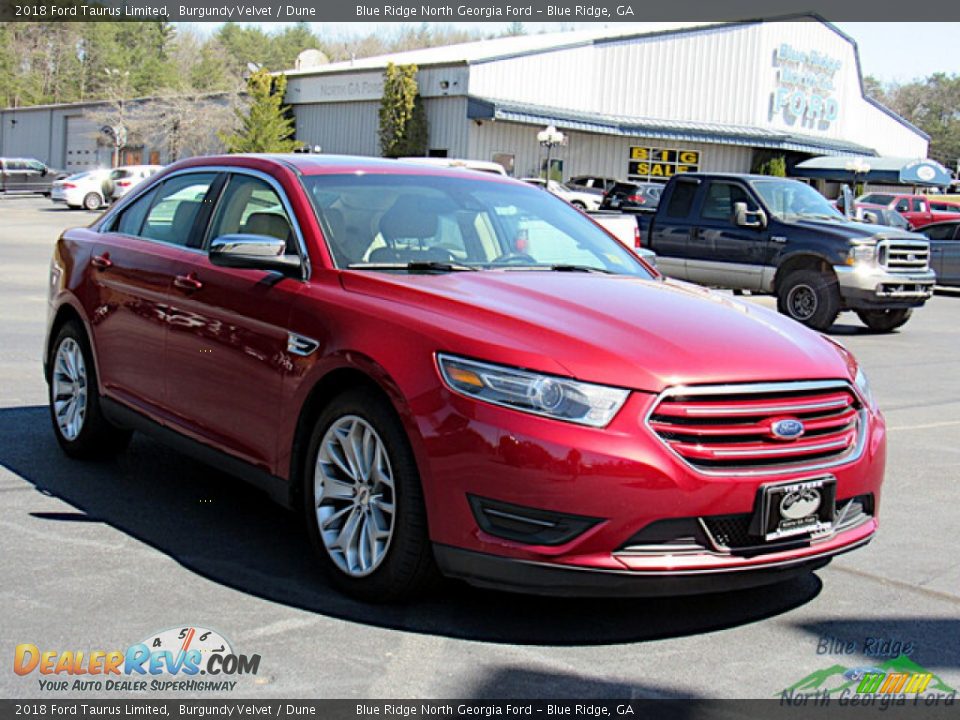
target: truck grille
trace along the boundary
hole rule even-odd
[[[750,475],[780,473],[833,466],[853,459],[861,452],[864,420],[860,402],[849,385],[841,380],[787,383],[678,387],[665,391],[647,419],[648,426],[674,453],[700,472],[719,475]],[[802,432],[793,439],[778,431],[794,423],[780,422],[798,420],[802,425]]]
[[[929,268],[929,244],[921,240],[883,240],[878,243],[878,262],[889,271],[906,271],[910,272],[925,271]]]

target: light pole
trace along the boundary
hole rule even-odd
[[[545,176],[545,182],[549,185],[552,151],[553,147],[563,144],[566,139],[563,133],[558,131],[552,124],[537,134],[537,139],[540,145],[547,148],[547,156]]]

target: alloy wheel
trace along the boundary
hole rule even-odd
[[[86,416],[87,406],[88,376],[83,354],[79,345],[73,338],[67,336],[59,346],[56,353],[52,376],[52,389],[55,418],[59,431],[66,440],[73,441],[80,435]]]
[[[318,527],[325,549],[340,570],[353,578],[371,574],[384,560],[392,539],[395,521],[395,488],[393,472],[386,447],[374,428],[366,420],[354,415],[347,415],[335,421],[329,428],[321,441],[314,472],[314,503]]]

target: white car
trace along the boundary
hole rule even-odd
[[[112,199],[116,200],[122,197],[141,181],[151,176],[163,168],[161,165],[130,165],[126,166],[120,166],[111,171],[110,176],[113,186]]]
[[[66,178],[54,181],[51,188],[51,200],[56,203],[64,203],[71,208],[83,208],[94,211],[103,206],[112,186],[110,178],[111,170],[107,169],[95,169],[72,175]]]
[[[603,196],[568,187],[554,180],[548,182],[541,178],[522,178],[523,182],[543,188],[571,204],[583,210],[598,210]]]

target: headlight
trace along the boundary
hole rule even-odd
[[[847,262],[848,265],[858,265],[872,264],[875,262],[877,253],[876,246],[872,245],[856,245],[849,250]]]
[[[874,397],[868,380],[862,369],[858,367],[856,373],[855,380],[855,384],[864,400],[868,403],[869,407],[874,408],[876,407],[876,402]]]
[[[439,354],[436,359],[444,381],[451,390],[465,396],[530,413],[593,427],[604,427],[612,420],[624,403],[629,394],[627,390],[580,382],[563,378],[535,373],[509,367],[482,363],[451,356]]]

